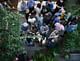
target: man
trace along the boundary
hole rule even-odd
[[[35,3],[34,0],[28,0],[27,4],[28,8],[30,8],[34,7]]]
[[[41,8],[41,3],[38,3],[34,8],[34,9],[36,12],[36,16],[37,16],[41,13],[42,7]]]
[[[45,22],[40,28],[40,33],[44,36],[42,37],[47,37],[49,32],[49,28],[47,24],[46,26]]]
[[[55,26],[55,30],[59,31],[59,35],[62,36],[64,35],[65,28],[63,24],[58,23],[54,23],[56,24],[53,26]]]
[[[21,0],[18,4],[17,8],[19,12],[26,12],[27,8],[28,9],[27,5],[27,1],[23,0]]]
[[[0,2],[0,8],[3,8],[3,6]]]
[[[28,0],[27,5],[30,12],[31,13],[34,9],[35,1],[33,0]]]
[[[60,7],[64,6],[64,1],[62,0],[57,0],[57,5]]]
[[[53,5],[54,3],[50,0],[48,0],[46,3],[48,7],[49,10],[50,8],[50,11],[53,11]]]
[[[40,14],[36,16],[37,20],[36,23],[37,21],[37,28],[40,29],[40,28],[43,24],[43,16]]]
[[[66,31],[69,32],[74,32],[77,28],[78,24],[77,23],[77,18],[76,17],[72,17],[72,18],[68,23],[66,27]]]
[[[55,25],[55,30],[62,31],[60,30],[64,31],[65,29],[63,25],[59,23],[55,23],[54,27]]]
[[[56,17],[53,19],[53,22],[54,24],[60,22],[60,16]]]
[[[21,26],[21,30],[22,34],[25,34],[28,30],[29,24],[26,22],[24,22]]]

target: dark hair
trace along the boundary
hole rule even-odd
[[[39,2],[37,5],[38,8],[41,8],[41,4]]]

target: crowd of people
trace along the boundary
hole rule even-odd
[[[66,14],[66,10],[64,8],[64,0],[59,0],[51,1],[53,0],[43,1],[37,1],[31,0],[25,1],[27,0],[21,0],[18,4],[18,9],[19,13],[24,15],[26,20],[26,21],[23,22],[21,26],[21,36],[26,34],[27,35],[26,38],[27,44],[30,46],[34,45],[36,42],[40,44],[41,45],[45,45],[49,47],[53,45],[54,45],[55,42],[59,42],[57,41],[60,40],[62,38],[63,38],[65,32],[72,32],[76,30],[77,28],[77,17],[71,15],[71,13]]]
[[[26,40],[25,44],[27,44],[27,46],[35,46],[35,44],[39,44],[37,45],[40,46],[53,47],[58,41],[62,39],[66,31],[67,32],[74,32],[77,28],[78,24],[77,23],[77,18],[76,16],[72,16],[71,13],[67,13],[64,6],[64,0],[53,0],[55,1],[49,0],[45,1],[41,1],[27,0],[28,1],[24,0],[22,0],[18,2],[17,11],[21,14],[25,16],[23,17],[27,20],[26,21],[22,20],[24,21],[21,25],[21,35],[19,36],[26,36]],[[1,4],[0,2],[0,8],[3,8],[3,5],[6,6],[6,2],[5,4]]]
[[[57,42],[62,38],[63,38],[65,32],[72,32],[76,30],[78,25],[77,22],[77,18],[76,16],[72,16],[71,13],[67,13],[64,6],[64,0],[57,0],[51,1],[53,0],[42,1],[26,0],[20,0],[18,3],[17,7],[17,11],[20,12],[18,13],[24,15],[24,18],[23,20],[24,22],[21,24],[21,36],[22,36],[26,35],[26,41],[27,45],[32,46],[36,45],[34,44],[36,43],[40,43],[37,45],[44,45],[48,47],[49,47],[53,46],[55,42]],[[0,8],[2,8],[9,7],[7,3],[5,1],[4,3],[0,3]],[[27,20],[25,22],[24,20],[24,19]]]

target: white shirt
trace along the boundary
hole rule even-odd
[[[57,5],[56,2],[53,2],[53,9],[56,9]]]
[[[35,6],[39,3],[41,2],[39,1],[35,1]]]
[[[22,25],[22,26],[27,27],[30,25],[26,22],[25,21]]]
[[[36,12],[36,15],[39,15],[41,12],[42,8],[38,8],[36,5],[34,8]]]
[[[41,3],[42,6],[46,6],[46,1],[42,1],[42,5]]]
[[[37,18],[30,18],[29,17],[28,22],[33,23],[35,23],[36,19]]]

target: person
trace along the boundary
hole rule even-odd
[[[61,12],[59,11],[55,13],[54,16],[54,17],[58,17],[61,16]]]
[[[34,0],[28,0],[27,4],[28,8],[30,8],[34,7],[35,3]]]
[[[49,32],[49,28],[47,24],[46,26],[45,22],[40,28],[40,32],[42,36],[43,34],[43,37],[47,37]]]
[[[3,6],[0,2],[0,9],[4,7]]]
[[[42,34],[41,36],[40,32],[36,32],[37,38],[39,43],[41,43],[42,39]]]
[[[32,12],[34,9],[35,4],[34,0],[28,0],[27,5],[30,12]]]
[[[27,32],[29,25],[27,22],[23,22],[25,23],[22,23],[21,28],[21,32],[24,34]]]
[[[66,12],[63,6],[62,6],[60,10],[58,10],[62,12],[60,13],[65,13]]]
[[[63,37],[64,36],[65,28],[63,24],[59,23],[55,23],[55,30],[59,31],[60,38],[61,37]]]
[[[53,12],[54,3],[50,0],[48,0],[46,3],[47,5],[51,12],[52,10]]]
[[[60,30],[65,31],[64,25],[63,25],[59,23],[55,23],[54,26],[55,26],[55,30],[62,31]]]
[[[71,12],[68,12],[65,17],[65,20],[68,21],[72,16]]]
[[[10,9],[11,8],[9,4],[5,1],[1,2],[0,5],[1,7],[0,8],[5,8]]]
[[[60,7],[58,7],[57,4],[53,12],[52,13],[54,16],[56,12],[57,13],[60,9]],[[56,4],[56,3],[55,2],[55,4]]]
[[[64,1],[62,0],[57,0],[57,5],[60,7],[64,6]]]
[[[34,46],[34,44],[32,38],[26,38],[27,44],[27,46]]]
[[[31,25],[31,32],[35,34],[36,34],[37,30],[37,27],[35,25]]]
[[[59,23],[60,21],[60,16],[55,17],[53,19],[53,23],[56,24],[54,23]]]
[[[29,9],[26,9],[25,16],[26,20],[28,20],[29,14]]]
[[[28,19],[28,23],[33,24],[35,24],[36,20],[36,18],[34,17],[29,17]]]
[[[49,11],[46,6],[42,6],[42,8],[41,13],[44,17],[45,13],[49,12]]]
[[[68,32],[72,32],[76,30],[78,25],[76,24],[71,24],[67,26],[66,31]]]
[[[55,13],[54,16],[63,16],[64,15],[66,11],[65,11],[64,7],[62,7],[58,10],[59,11]]]
[[[77,23],[76,17],[73,17],[68,23],[66,27],[65,27],[67,32],[74,32],[77,28],[78,24]]]
[[[25,16],[26,18],[27,21],[29,17],[35,17],[36,16],[36,12],[33,6],[31,9],[27,9],[26,12]]]
[[[17,54],[16,57],[16,61],[26,61],[25,58],[26,53],[19,53],[21,54]]]
[[[43,24],[43,18],[42,14],[40,14],[36,16],[37,20],[37,28],[40,29],[40,28]]]
[[[51,35],[47,38],[50,39],[55,39],[53,40],[52,41],[52,42],[56,42],[58,39],[59,35],[59,31],[55,30],[50,34]]]
[[[57,2],[55,0],[53,3],[53,10],[55,10],[57,6]]]
[[[59,31],[55,30],[53,30],[49,36],[48,38],[48,42],[47,47],[49,47],[50,48],[55,46],[58,41],[59,35]]]
[[[26,11],[27,8],[28,10],[27,1],[23,0],[22,0],[18,3],[17,10],[21,13],[25,13]]]
[[[37,6],[34,7],[34,8],[36,12],[36,16],[37,16],[41,13],[42,7],[41,8],[41,3],[38,3]]]
[[[42,1],[41,5],[44,6],[46,6],[46,1]]]
[[[49,24],[52,20],[51,16],[52,18],[52,13],[50,12],[46,12],[48,13],[45,13],[43,17],[44,17],[43,20],[44,23],[46,23],[46,25],[50,25]]]

